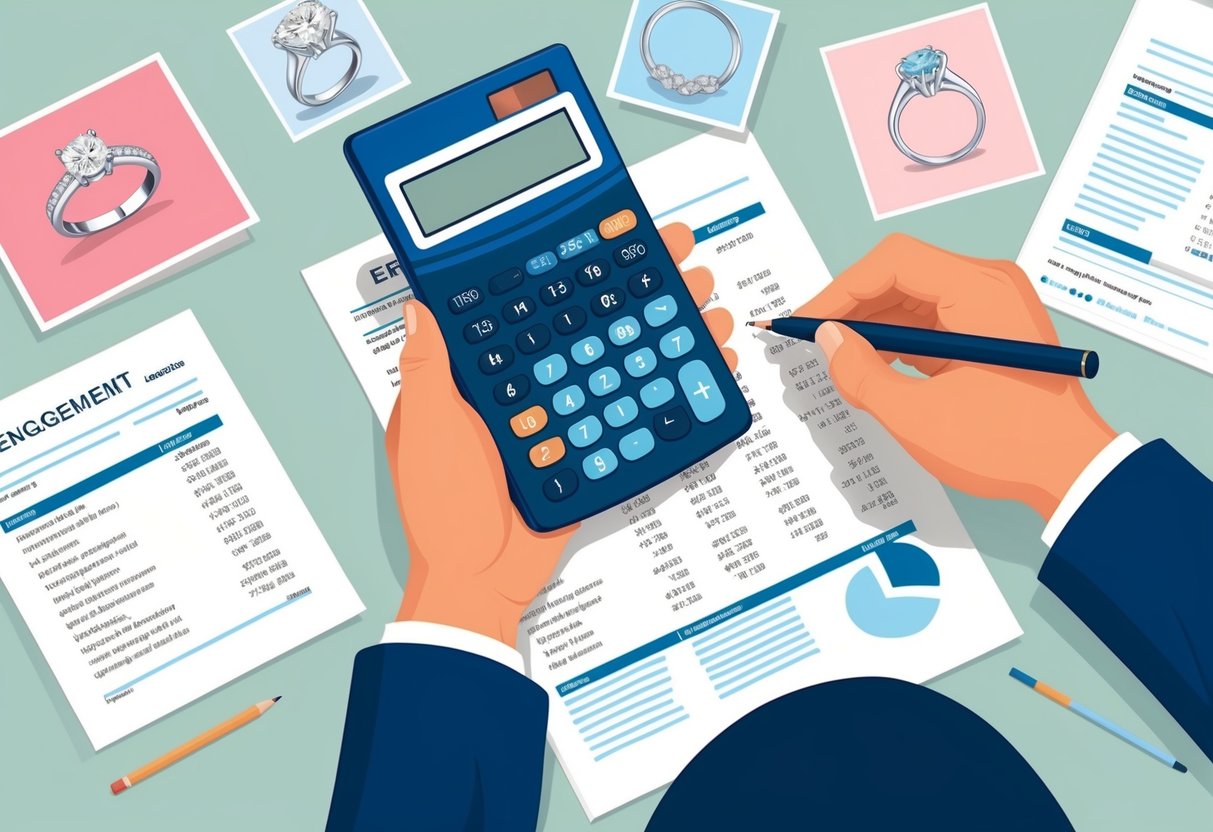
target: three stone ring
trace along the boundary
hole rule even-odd
[[[707,95],[717,92],[733,76],[739,65],[743,50],[740,30],[724,11],[710,3],[699,0],[676,0],[660,7],[651,14],[643,29],[640,42],[641,57],[648,72],[666,89],[671,89],[686,97],[700,93]],[[675,72],[667,64],[657,64],[653,58],[650,45],[652,33],[658,21],[664,16],[679,9],[692,9],[706,12],[719,19],[728,32],[731,45],[731,56],[728,64],[720,76],[703,74],[690,78]]]
[[[362,60],[361,48],[355,39],[336,29],[337,13],[317,0],[305,0],[289,11],[278,25],[271,38],[274,46],[287,52],[287,86],[292,97],[302,105],[314,107],[327,104],[346,90],[358,74]],[[311,61],[321,57],[330,47],[346,46],[352,51],[352,59],[348,68],[338,81],[326,90],[313,94],[303,93],[303,78]]]
[[[910,53],[897,64],[895,72],[901,80],[893,99],[888,118],[888,129],[893,142],[904,155],[924,165],[938,166],[959,160],[973,151],[981,140],[985,129],[986,113],[981,99],[974,87],[949,68],[946,53],[930,46]],[[910,148],[900,135],[900,121],[903,110],[914,96],[932,97],[940,92],[954,92],[964,95],[974,106],[976,113],[976,128],[971,138],[958,151],[938,156],[925,155]]]
[[[114,226],[136,213],[146,205],[157,188],[161,177],[161,168],[151,153],[140,147],[129,145],[109,146],[91,129],[71,140],[64,148],[55,151],[66,170],[52,191],[46,206],[47,217],[55,231],[67,237],[83,237]],[[112,173],[114,167],[129,165],[143,168],[146,173],[139,187],[117,207],[88,220],[68,221],[63,218],[67,203],[78,190]]]

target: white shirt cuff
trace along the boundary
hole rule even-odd
[[[1051,549],[1065,527],[1090,495],[1116,467],[1143,444],[1130,433],[1122,433],[1109,443],[1087,466],[1070,487],[1044,529],[1041,538]]]
[[[525,676],[525,665],[521,654],[516,650],[497,640],[481,634],[447,625],[422,621],[397,621],[386,624],[381,644],[394,643],[409,643],[445,647],[480,656],[498,662]]]

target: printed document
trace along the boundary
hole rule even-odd
[[[101,748],[360,613],[364,608],[191,312],[185,312],[0,402],[0,576],[94,747]]]
[[[698,241],[687,266],[708,266],[716,278],[710,306],[728,307],[739,325],[730,343],[741,356],[737,377],[753,408],[754,424],[747,435],[649,492],[583,523],[550,583],[524,616],[518,639],[531,677],[550,694],[549,739],[589,817],[596,817],[671,781],[701,748],[736,719],[784,693],[832,679],[873,674],[923,682],[1016,638],[1022,632],[942,490],[874,421],[839,398],[816,347],[739,326],[746,320],[784,315],[824,286],[831,277],[755,139],[731,140],[708,134],[632,166],[633,177],[658,225],[683,221]],[[382,238],[305,271],[306,278],[381,419],[386,420],[397,392],[391,371],[402,336],[392,301],[406,293],[406,280]],[[381,351],[375,330],[393,333],[391,350]]]
[[[1017,260],[1047,305],[1203,370],[1213,373],[1213,164],[1213,108],[1213,49],[1206,34],[1213,28],[1213,8],[1188,0],[1138,0]]]

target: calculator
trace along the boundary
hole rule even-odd
[[[537,531],[553,531],[617,505],[669,478],[740,436],[752,424],[749,408],[640,198],[567,47],[555,44],[349,136],[344,152],[417,296],[432,310],[446,341],[457,388],[484,420],[500,453],[513,500],[526,524]]]

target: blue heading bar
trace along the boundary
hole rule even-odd
[[[1062,229],[1064,233],[1080,238],[1100,247],[1119,254],[1146,265],[1150,263],[1152,252],[1067,218],[1063,223]]]
[[[766,209],[760,202],[748,206],[694,230],[693,234],[696,244],[716,235],[731,231],[748,221],[763,215]]]
[[[1123,94],[1136,101],[1163,111],[1208,129],[1213,129],[1213,118],[1187,107],[1131,84],[1128,84]]]

